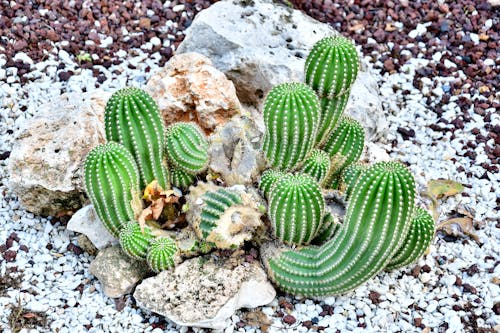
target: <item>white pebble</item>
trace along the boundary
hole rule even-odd
[[[183,11],[185,7],[184,5],[180,4],[181,5],[177,5],[172,8],[172,11],[175,12]]]

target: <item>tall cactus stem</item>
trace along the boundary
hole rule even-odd
[[[342,116],[346,106],[349,98],[349,92],[334,98],[320,98],[321,112],[321,119],[316,138],[316,146],[319,147],[323,145],[335,129],[338,123]]]
[[[118,237],[123,224],[127,221],[134,220],[136,216],[133,203],[137,204],[140,199],[139,172],[133,157],[127,149],[120,144],[114,142],[110,142],[96,147],[89,152],[84,163],[85,185],[86,191],[99,217],[108,231],[114,236]]]
[[[266,98],[264,106],[264,120],[266,127],[263,149],[269,162],[272,167],[283,171],[289,170],[293,168],[307,157],[313,147],[320,119],[321,113],[318,99],[313,90],[303,83],[285,83],[274,87],[269,93]]]
[[[165,189],[170,187],[168,180],[169,178],[168,169],[163,157],[164,137],[164,127],[157,104],[154,101],[146,92],[138,88],[132,87],[128,87],[117,91],[111,97],[105,107],[105,124],[106,140],[120,143],[128,150],[132,153],[139,168],[142,189],[153,180],[157,180],[161,187]]]

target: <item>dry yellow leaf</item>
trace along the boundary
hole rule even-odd
[[[464,189],[463,185],[457,182],[451,180],[443,179],[439,179],[437,180],[430,180],[427,185],[428,185],[428,192],[432,195],[437,199],[445,198],[451,196],[461,193]]]
[[[457,237],[463,237],[465,234],[471,237],[477,242],[479,242],[479,237],[475,234],[475,230],[473,226],[473,219],[469,217],[461,217],[459,218],[453,218],[441,223],[437,226],[437,230],[442,231],[449,235]]]

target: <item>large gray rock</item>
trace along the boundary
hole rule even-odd
[[[226,320],[232,316],[238,308],[252,308],[270,303],[274,298],[276,294],[265,273],[258,261],[248,263],[233,257],[224,259],[211,256],[205,256],[188,260],[177,266],[174,271],[164,271],[154,277],[146,279],[135,288],[134,297],[138,305],[153,312],[163,315],[177,324],[185,326],[210,328],[220,330],[226,328]]]
[[[150,274],[150,270],[145,262],[133,259],[127,256],[122,250],[120,246],[113,246],[100,251],[94,261],[90,264],[89,269],[90,273],[98,278],[101,284],[104,294],[108,297],[117,298],[130,293],[136,284]]]
[[[317,21],[297,10],[281,5],[277,5],[271,0],[255,0],[249,1],[228,0],[218,2],[198,14],[187,31],[185,39],[179,46],[177,53],[192,52],[199,52],[211,59],[217,69],[221,70],[234,83],[241,102],[251,104],[260,109],[265,95],[274,86],[283,82],[304,81],[303,71],[306,56],[314,43],[325,36],[337,34],[329,25]],[[379,139],[387,128],[376,81],[370,70],[370,66],[364,62],[358,78],[352,87],[350,99],[346,108],[346,113],[361,121],[367,130],[367,142]]]
[[[117,242],[116,238],[113,237],[104,226],[104,225],[97,215],[93,205],[87,205],[79,210],[72,216],[67,225],[68,230],[80,233],[85,235],[97,249],[103,249]]]
[[[105,138],[103,120],[105,104],[110,94],[100,91],[91,93],[68,93],[60,96],[39,107],[39,111],[33,118],[27,119],[15,136],[15,141],[8,166],[10,174],[10,188],[26,209],[36,214],[45,215],[54,215],[63,211],[74,210],[82,206],[85,199],[82,178],[82,164],[87,153],[94,147],[104,142]]]

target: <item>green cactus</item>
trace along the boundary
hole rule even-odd
[[[396,162],[380,162],[375,164],[360,176],[347,207],[347,211],[342,226],[329,241],[319,247],[305,247],[299,250],[282,252],[267,259],[267,266],[271,277],[283,290],[295,294],[307,296],[320,296],[344,293],[362,284],[386,267],[403,243],[410,227],[410,220],[415,209],[415,181],[406,167]]]
[[[332,132],[329,138],[324,145],[323,150],[328,153],[331,159],[332,166],[329,171],[323,182],[324,186],[334,188],[337,186],[332,186],[332,182],[337,182],[343,169],[344,169],[359,159],[364,149],[364,140],[365,136],[363,126],[356,120],[349,117],[342,117],[337,128]]]
[[[362,172],[366,171],[367,165],[358,162],[350,165],[343,170],[340,176],[340,190],[344,193],[346,198],[349,198],[354,188],[354,184],[358,179]]]
[[[266,127],[263,149],[268,160],[273,168],[286,171],[292,168],[305,159],[313,147],[319,123],[321,112],[318,99],[313,90],[303,83],[285,83],[274,87],[269,93],[266,98],[264,106],[264,120]]]
[[[212,231],[217,225],[221,217],[228,208],[234,205],[240,204],[242,201],[241,196],[232,191],[224,189],[218,189],[220,190],[207,192],[203,195],[202,199],[205,205],[203,206],[201,214],[201,220],[199,226],[199,231],[198,233],[201,238],[206,239]]]
[[[320,245],[332,238],[337,231],[341,225],[333,216],[329,211],[323,216],[322,225],[312,243],[315,245]]]
[[[120,144],[114,142],[110,142],[98,146],[91,150],[87,156],[84,165],[85,183],[86,191],[99,217],[108,231],[117,238],[124,222],[136,219],[132,202],[136,203],[140,200],[139,173],[133,157],[127,149]]]
[[[322,146],[324,143],[335,129],[344,111],[347,104],[349,98],[349,94],[347,92],[346,94],[339,96],[335,98],[320,98],[321,112],[321,119],[316,138],[316,146]]]
[[[259,188],[262,192],[263,193],[265,198],[268,198],[271,189],[279,179],[285,175],[285,173],[281,171],[272,169],[268,169],[262,173],[261,178],[259,184]]]
[[[154,238],[152,231],[149,227],[145,227],[143,232],[138,222],[130,221],[125,223],[119,234],[119,241],[122,248],[125,253],[131,257],[137,259],[145,259],[151,242]]]
[[[313,149],[310,155],[305,161],[302,167],[301,172],[309,175],[313,178],[318,182],[321,182],[327,174],[327,173],[330,168],[330,159],[329,155],[325,152],[321,150],[317,149]]]
[[[171,180],[172,185],[180,189],[185,190],[196,181],[196,176],[195,176],[184,171],[180,169],[175,168],[171,168],[170,170]]]
[[[141,184],[142,189],[153,180],[157,180],[159,185],[164,189],[170,188],[168,181],[169,176],[167,167],[163,159],[164,135],[164,127],[157,104],[154,101],[146,92],[138,88],[132,87],[128,87],[117,91],[111,97],[106,105],[104,114],[106,138],[109,141],[119,142],[132,153],[139,168]]]
[[[194,175],[199,173],[205,170],[209,162],[208,147],[208,143],[205,135],[202,131],[196,124],[192,123],[179,122],[172,124],[167,128],[166,135],[166,151],[169,161],[177,168],[182,170],[187,173]]]
[[[318,183],[311,176],[300,174],[295,175],[287,174],[279,179],[271,189],[269,196],[269,215],[273,232],[275,237],[286,243],[300,245],[309,244],[320,229],[325,207],[325,203]]]
[[[344,94],[348,94],[359,70],[359,58],[354,44],[348,39],[340,35],[338,36],[330,36],[322,39],[314,45],[306,60],[305,67],[305,73],[306,83],[312,87],[317,93],[319,97],[335,98]]]
[[[175,266],[175,261],[178,251],[177,247],[174,241],[169,237],[162,237],[156,239],[151,242],[147,253],[146,260],[147,264],[153,271],[157,273]]]
[[[415,261],[422,256],[427,249],[434,238],[435,226],[433,218],[429,213],[429,212],[421,208],[416,208],[408,233],[404,241],[402,246],[392,258],[386,268],[388,270],[396,269],[407,265]]]

